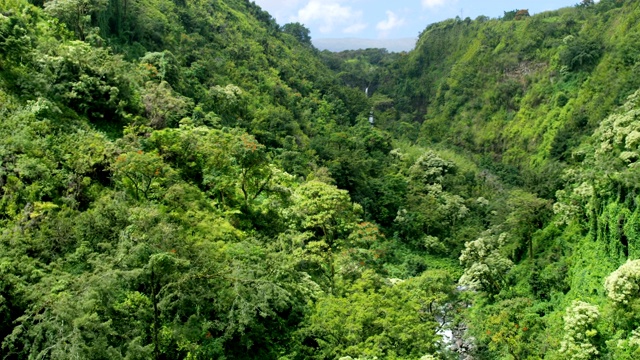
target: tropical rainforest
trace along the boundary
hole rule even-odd
[[[0,0],[0,358],[5,359],[277,359],[423,359],[639,359],[640,351],[640,0],[584,0],[575,6],[530,16],[527,10],[506,11],[500,18],[452,19],[425,27],[414,50],[403,54],[371,49],[332,53],[314,48],[309,30],[299,23],[280,25],[256,4],[247,0]]]

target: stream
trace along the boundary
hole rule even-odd
[[[460,360],[474,360],[473,354],[474,345],[466,339],[467,326],[463,323],[454,323],[454,316],[447,316],[457,311],[456,308],[462,305],[469,308],[470,304],[452,303],[447,303],[442,306],[440,311],[441,315],[435,317],[440,325],[440,328],[436,334],[442,336],[442,343],[444,348],[454,353],[457,353]],[[455,290],[460,293],[469,291],[468,287],[464,286],[458,286]]]

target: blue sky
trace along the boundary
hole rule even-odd
[[[480,15],[495,17],[501,16],[505,10],[522,9],[529,9],[531,14],[575,5],[580,0],[520,0],[512,1],[444,0],[402,0],[392,1],[370,0],[253,0],[259,5],[274,16],[280,25],[290,22],[300,22],[310,29],[312,39],[331,38],[361,38],[384,39],[411,38],[416,37],[428,24],[457,16],[474,18]]]

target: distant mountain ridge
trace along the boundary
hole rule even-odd
[[[328,50],[334,52],[338,52],[348,50],[355,50],[371,48],[385,48],[390,52],[397,52],[410,51],[414,49],[418,38],[383,39],[346,38],[326,38],[324,39],[315,39],[312,41],[315,47],[321,50]]]

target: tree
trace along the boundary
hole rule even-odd
[[[566,38],[566,46],[560,53],[560,61],[562,65],[566,66],[570,71],[587,70],[596,65],[603,53],[604,48],[599,39],[595,38],[590,38],[580,37],[574,38]]]
[[[282,30],[283,32],[293,36],[301,44],[309,47],[313,46],[311,42],[310,30],[303,25],[298,22],[293,23],[288,23],[282,26]]]
[[[409,170],[409,175],[412,180],[427,185],[439,184],[443,183],[445,175],[454,174],[457,169],[454,163],[443,159],[438,156],[433,152],[429,151],[418,158],[414,164]]]
[[[612,312],[611,317],[616,327],[621,330],[617,335],[623,338],[619,341],[626,343],[626,347],[619,343],[616,350],[623,354],[625,349],[629,352],[635,351],[640,354],[640,342],[638,342],[638,337],[640,330],[640,316],[638,316],[640,308],[640,301],[638,297],[640,293],[640,260],[629,260],[605,278],[604,287],[608,298],[612,304]]]
[[[159,79],[160,83],[167,82],[171,85],[170,89],[180,85],[180,71],[178,61],[170,51],[166,50],[161,52],[147,52],[140,60],[140,64],[148,71],[148,75],[153,79]]]
[[[464,273],[459,280],[460,284],[485,291],[491,294],[498,294],[506,282],[506,273],[515,265],[502,253],[503,249],[507,242],[508,234],[504,233],[497,235],[488,233],[481,237],[465,244],[465,248],[460,257],[460,263],[465,269]]]
[[[91,120],[116,126],[121,125],[132,114],[138,114],[141,108],[137,82],[139,73],[135,67],[119,55],[114,55],[109,48],[94,47],[85,42],[75,40],[43,44],[42,48],[31,52],[30,57],[33,62],[31,68],[37,76],[30,76],[21,80],[20,88],[28,92],[30,97],[40,97],[72,109],[80,116],[85,116]]]
[[[514,359],[522,359],[535,358],[539,354],[544,354],[544,350],[540,350],[540,343],[535,340],[544,329],[544,323],[540,315],[536,313],[535,302],[528,298],[516,297],[500,301],[484,307],[481,311],[486,314],[481,323],[469,326],[473,329],[473,334],[479,338],[478,345],[487,343],[492,356],[496,358],[507,357]]]
[[[593,0],[581,0],[580,4],[578,4],[578,6],[583,7],[589,7],[595,5],[595,1]]]
[[[564,318],[564,334],[561,346],[560,353],[568,359],[575,360],[588,360],[596,358],[600,353],[594,344],[594,339],[598,334],[596,324],[600,316],[600,312],[596,306],[580,301],[574,301],[567,309]]]
[[[117,157],[112,165],[112,168],[117,179],[135,200],[149,199],[159,196],[159,192],[162,186],[167,183],[174,173],[172,169],[164,163],[157,153],[148,153],[141,150],[122,154]]]
[[[143,95],[142,101],[145,107],[147,117],[149,118],[151,127],[159,129],[169,126],[175,126],[183,117],[187,116],[193,105],[191,100],[175,93],[167,81],[162,81],[159,83],[151,82],[147,82]]]
[[[320,354],[324,358],[337,358],[345,356],[356,358],[407,358],[416,359],[426,354],[435,353],[438,341],[436,316],[441,315],[437,309],[452,298],[453,290],[449,276],[439,272],[428,272],[417,278],[393,283],[385,281],[371,271],[367,271],[345,291],[345,296],[331,295],[323,297],[316,303],[305,327],[300,330],[300,336],[308,338],[304,343],[316,343]]]
[[[216,114],[222,118],[224,125],[237,125],[238,121],[246,115],[247,101],[244,91],[239,87],[233,84],[229,84],[223,87],[219,85],[212,86],[207,93],[207,99],[205,102],[206,108],[213,110]]]
[[[529,260],[532,260],[534,255],[533,244],[533,235],[536,230],[542,229],[550,217],[552,210],[551,202],[547,200],[541,199],[534,195],[523,191],[513,191],[507,205],[510,212],[507,218],[506,223],[509,227],[511,234],[520,237],[523,241],[528,251]]]
[[[44,3],[45,11],[58,18],[68,26],[70,30],[74,31],[80,40],[85,40],[90,31],[92,23],[91,16],[96,14],[105,10],[109,4],[108,0],[52,0]]]
[[[450,236],[456,223],[465,218],[469,211],[462,197],[448,192],[452,177],[456,174],[457,168],[454,163],[439,157],[433,151],[428,151],[417,159],[408,171],[408,185],[405,206],[399,210],[394,221],[399,228],[400,233],[409,240],[423,239],[425,235],[437,237],[444,239]],[[422,240],[420,246],[423,247]]]
[[[299,186],[292,195],[291,218],[295,227],[300,230],[307,232],[307,242],[303,249],[307,258],[325,268],[323,273],[333,287],[334,278],[336,274],[333,253],[338,244],[337,240],[346,237],[356,224],[361,206],[352,204],[347,191],[338,189],[334,186],[315,180],[311,180]]]
[[[146,286],[150,297],[149,300],[152,306],[152,338],[154,358],[157,360],[161,359],[161,345],[159,335],[164,326],[161,322],[161,314],[160,305],[161,299],[160,294],[169,291],[170,287],[175,287],[175,283],[180,277],[181,273],[188,269],[189,262],[167,253],[158,253],[150,256],[148,263],[143,269],[144,276],[148,278]]]
[[[354,225],[357,219],[358,209],[357,205],[352,204],[347,191],[338,189],[334,186],[316,180],[312,180],[298,187],[294,192],[292,196],[293,205],[292,208],[292,215],[297,222],[301,230],[311,231],[315,234],[320,236],[328,245],[333,246],[335,240],[342,236],[347,235]]]
[[[607,277],[604,284],[609,299],[618,304],[626,304],[628,305],[635,301],[640,293],[640,260],[628,260],[628,261]]]
[[[530,17],[530,15],[528,9],[523,9],[517,11],[514,17],[514,20],[522,20],[526,18]]]
[[[247,134],[242,134],[235,145],[233,154],[237,164],[240,168],[240,189],[243,195],[245,206],[248,206],[250,202],[255,201],[265,190],[269,190],[268,187],[272,179],[273,171],[269,165],[269,160],[264,145],[259,144],[254,137]]]
[[[503,21],[510,21],[515,19],[517,12],[518,14],[519,9],[514,9],[516,10],[507,11],[503,11],[504,14],[502,18]]]

